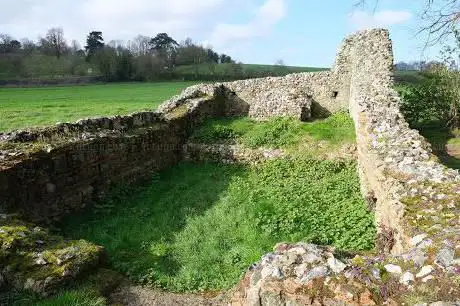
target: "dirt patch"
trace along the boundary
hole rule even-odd
[[[219,306],[227,305],[226,301],[226,297],[224,293],[210,295],[192,294],[180,294],[167,292],[130,284],[124,284],[118,288],[115,292],[110,295],[110,305],[137,306],[169,306],[173,305],[182,306]]]

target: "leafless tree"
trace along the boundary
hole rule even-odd
[[[50,28],[47,33],[45,40],[41,42],[48,44],[47,45],[47,47],[51,49],[56,57],[59,58],[65,53],[69,50],[66,41],[64,37],[64,32],[62,28]]]
[[[72,54],[76,54],[81,50],[81,46],[79,42],[76,40],[72,40],[71,46],[71,50]]]
[[[141,35],[137,35],[133,40],[128,42],[128,48],[131,52],[132,54],[140,56],[141,55],[147,55],[150,51],[149,52],[150,49],[149,42],[151,38],[146,36]]]
[[[11,43],[11,41],[14,39],[8,34],[0,34],[0,44],[6,44],[4,45]]]
[[[425,2],[420,15],[422,24],[418,34],[424,33],[427,34],[427,45],[433,45],[443,41],[447,37],[455,33],[458,28],[458,24],[460,20],[460,0],[424,0]],[[368,3],[372,3],[374,6],[374,11],[377,7],[379,0],[358,0],[354,3],[356,7],[362,7]]]
[[[25,54],[29,55],[35,51],[37,47],[35,43],[27,38],[23,38],[21,41],[23,49]]]

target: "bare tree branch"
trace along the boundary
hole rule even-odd
[[[427,40],[425,44],[425,47],[434,45],[439,43],[449,36],[453,35],[458,28],[458,26],[460,19],[460,0],[425,0],[424,8],[420,16],[422,24],[421,28],[417,33],[417,35],[425,33],[427,36]],[[379,0],[356,0],[354,7],[363,7],[370,2],[374,3],[374,13],[379,3]]]

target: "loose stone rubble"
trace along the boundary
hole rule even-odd
[[[411,297],[428,301],[427,305],[457,305],[460,301],[460,287],[450,280],[443,270],[429,265],[420,267],[412,265],[406,255],[391,257],[359,254],[355,255],[350,253],[338,251],[331,247],[321,246],[305,243],[290,244],[286,243],[281,243],[274,247],[274,252],[262,256],[261,260],[250,268],[246,275],[234,292],[231,304],[235,306],[240,305],[368,305],[400,305],[404,303],[410,306]],[[418,292],[419,288],[432,290],[432,295],[427,298],[425,291]],[[451,298],[449,302],[436,301],[437,297]]]

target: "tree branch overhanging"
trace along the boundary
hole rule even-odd
[[[421,34],[425,33],[427,36],[426,46],[430,46],[442,42],[445,38],[454,34],[458,27],[460,19],[460,0],[425,0],[425,4],[420,16],[421,22],[422,24],[420,29],[416,34]],[[376,10],[380,0],[356,0],[354,4],[355,8],[362,8],[369,3],[374,3],[374,11]]]

